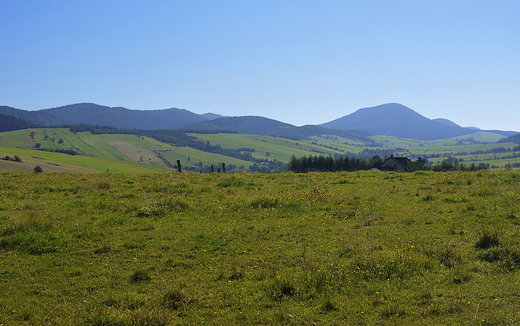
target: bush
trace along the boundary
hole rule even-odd
[[[34,173],[42,173],[43,171],[43,170],[40,166],[36,166],[35,168],[34,166]]]

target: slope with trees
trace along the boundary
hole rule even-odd
[[[518,133],[516,134],[500,140],[499,139],[498,143],[502,143],[513,142],[519,144],[520,144],[520,133]]]
[[[186,126],[182,129],[203,130],[223,130],[236,131],[243,134],[266,135],[278,132],[286,128],[291,128],[295,126],[285,123],[279,121],[258,116],[244,116],[242,117],[225,117]]]
[[[126,128],[147,129],[151,130],[160,129],[177,129],[186,125],[208,120],[202,116],[189,111],[175,108],[160,110],[131,110],[120,107],[110,107],[89,103],[80,103],[60,107],[35,111],[28,111],[16,109],[8,107],[0,107],[0,113],[13,115],[41,125],[48,126],[81,124],[102,125],[112,126],[120,128]]]
[[[0,132],[19,130],[31,128],[38,128],[42,126],[40,126],[24,119],[9,115],[4,114],[0,114]]]
[[[270,133],[273,136],[301,140],[310,140],[312,136],[331,135],[349,139],[356,140],[368,143],[375,143],[369,136],[371,134],[365,131],[353,130],[335,130],[313,125],[306,125],[306,126],[287,128],[281,129],[278,131]]]

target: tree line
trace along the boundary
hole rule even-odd
[[[352,172],[362,170],[368,170],[372,168],[378,168],[384,161],[386,157],[384,159],[378,155],[374,155],[368,160],[362,157],[345,155],[334,158],[330,155],[328,156],[322,155],[316,156],[309,155],[298,158],[293,155],[290,159],[287,170],[299,173],[304,173],[316,171],[323,172],[330,172],[343,171]],[[429,169],[426,159],[420,157],[415,160],[408,159],[408,171],[425,170]]]
[[[289,163],[287,167],[288,171],[299,173],[316,172],[333,172],[342,171],[351,172],[363,170],[368,170],[374,168],[379,168],[382,163],[388,158],[386,157],[383,159],[380,155],[374,155],[368,160],[362,157],[350,156],[341,156],[334,158],[331,155],[327,156],[323,155],[315,156],[309,155],[298,158],[293,155],[290,159]],[[478,164],[465,165],[456,160],[450,162],[445,160],[441,164],[431,165],[426,158],[420,157],[416,159],[407,159],[407,167],[409,172],[424,170],[432,170],[437,172],[458,171],[476,171],[490,168],[489,164],[482,163]]]

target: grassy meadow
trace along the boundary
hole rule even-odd
[[[259,325],[437,325],[441,324],[506,325],[519,323],[520,271],[520,173],[516,171],[443,172],[420,172],[405,174],[365,172],[292,174],[192,174],[150,173],[138,174],[0,173],[0,325]]]

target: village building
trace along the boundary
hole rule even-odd
[[[392,155],[386,159],[378,168],[381,171],[385,171],[404,172],[408,172],[408,158],[406,157],[395,157]]]

